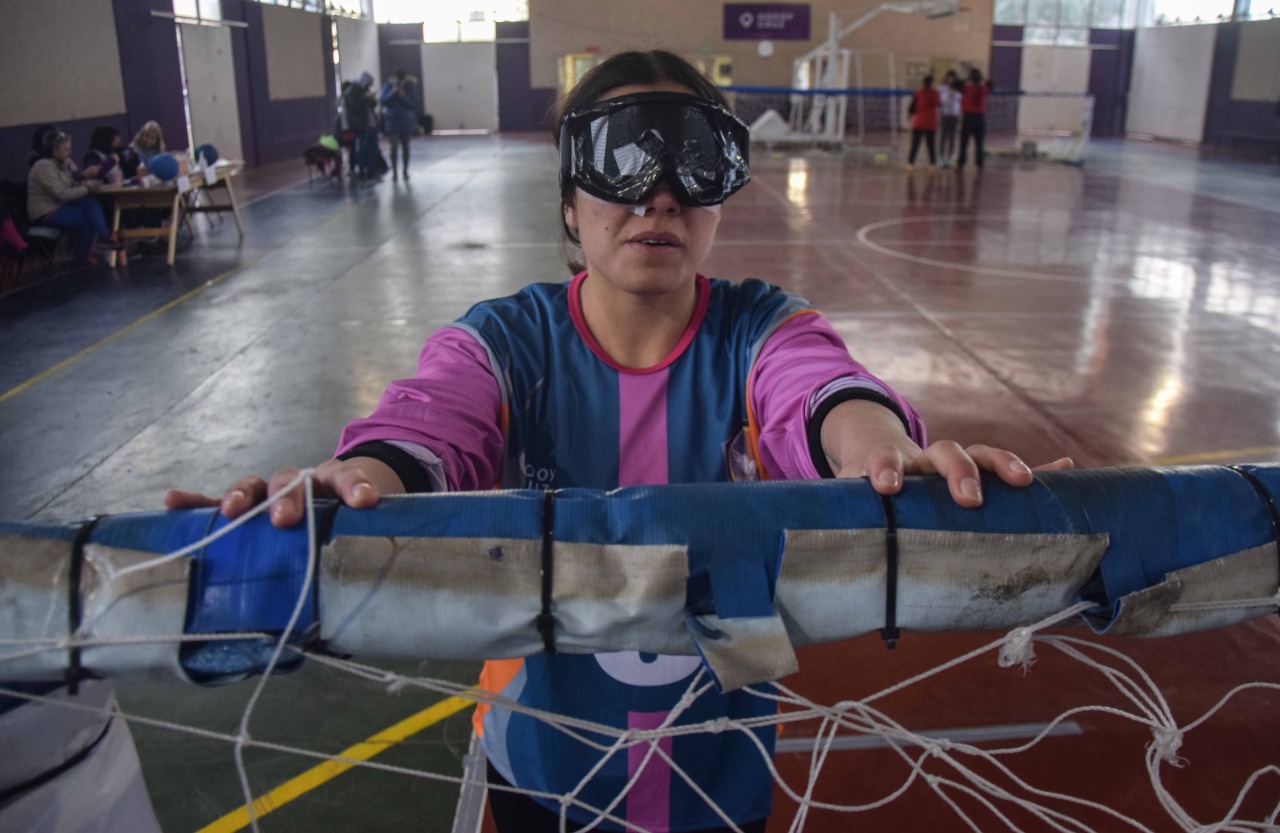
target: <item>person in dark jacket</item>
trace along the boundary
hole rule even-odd
[[[962,115],[959,154],[956,166],[957,170],[962,169],[966,164],[969,139],[973,139],[975,152],[974,158],[978,171],[982,170],[984,162],[984,143],[987,103],[991,87],[990,81],[984,82],[980,71],[975,67],[970,72],[962,91]]]
[[[409,139],[417,130],[414,101],[416,94],[416,78],[407,75],[403,69],[396,69],[394,75],[394,80],[388,80],[381,89],[380,100],[383,109],[384,125],[384,133],[389,140],[391,157],[390,162],[394,179],[400,175],[397,168],[398,151],[402,151],[403,161],[403,175],[405,180],[409,180]]]
[[[366,71],[361,74],[355,83],[349,86],[343,100],[344,111],[349,128],[355,135],[354,167],[359,177],[371,178],[377,175],[377,160],[380,155],[375,114],[377,100],[371,89],[374,80],[371,74]]]
[[[89,142],[89,148],[83,158],[83,167],[86,172],[96,168],[96,176],[104,182],[116,184],[135,175],[138,162],[136,156],[124,145],[120,130],[107,124],[94,129]]]

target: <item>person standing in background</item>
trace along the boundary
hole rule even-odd
[[[376,112],[377,100],[371,89],[374,80],[371,74],[365,71],[348,87],[343,103],[349,128],[355,135],[354,166],[359,177],[372,178],[377,175],[377,160],[380,155],[376,122]]]
[[[927,148],[931,167],[936,164],[935,138],[937,127],[940,97],[938,91],[933,86],[933,75],[927,75],[923,78],[921,87],[915,91],[911,105],[912,121],[912,135],[909,155],[906,171],[912,171],[920,142],[924,138]]]
[[[414,98],[417,79],[407,75],[403,69],[395,69],[394,80],[388,80],[383,86],[380,96],[384,119],[384,132],[390,144],[390,165],[394,179],[399,178],[398,159],[398,152],[402,151],[403,161],[403,176],[406,182],[409,178],[409,139],[416,131]]]
[[[975,163],[978,170],[982,171],[984,160],[985,117],[990,89],[990,81],[984,83],[981,72],[976,68],[972,68],[962,91],[961,102],[962,116],[959,155],[956,166],[958,171],[966,165],[969,138],[973,137],[975,149]]]
[[[941,123],[939,141],[940,166],[944,168],[951,167],[954,162],[957,127],[961,116],[961,95],[962,85],[955,70],[948,70],[939,89]]]

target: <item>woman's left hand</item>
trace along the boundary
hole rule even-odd
[[[1034,478],[1033,472],[1074,469],[1074,462],[1067,456],[1032,469],[1013,452],[980,444],[963,447],[953,441],[937,441],[922,450],[891,445],[872,452],[867,458],[864,470],[878,494],[895,495],[901,488],[904,475],[937,474],[946,478],[952,498],[961,506],[976,507],[983,503],[979,471],[991,471],[1007,484],[1017,487],[1029,486]]]
[[[1033,471],[1013,452],[980,444],[965,448],[952,441],[937,441],[922,449],[907,436],[900,419],[894,412],[872,401],[857,400],[841,403],[828,414],[821,428],[822,447],[832,470],[837,477],[852,478],[867,476],[878,494],[893,495],[900,491],[905,475],[938,474],[947,480],[951,495],[958,505],[971,508],[982,505],[980,470],[990,471],[1012,486],[1025,487],[1033,481]],[[1064,457],[1037,467],[1035,471],[1061,470],[1075,468],[1071,458]]]

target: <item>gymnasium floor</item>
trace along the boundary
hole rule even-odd
[[[1208,160],[1176,147],[1097,142],[1084,169],[992,160],[983,175],[901,170],[818,153],[757,154],[751,185],[727,205],[708,275],[762,277],[807,296],[833,320],[857,358],[907,395],[926,418],[932,437],[1005,445],[1034,463],[1070,453],[1080,465],[1223,463],[1280,459],[1280,245],[1280,166]],[[560,256],[554,154],[541,137],[434,137],[416,144],[412,181],[343,189],[301,182],[261,196],[246,208],[248,234],[240,242],[230,222],[200,228],[171,271],[160,258],[134,260],[126,272],[76,273],[0,299],[0,446],[5,462],[0,517],[44,519],[157,508],[168,486],[218,491],[239,475],[327,458],[344,421],[370,411],[387,380],[410,374],[424,336],[482,298],[509,293],[529,281],[567,278]],[[1070,705],[1122,704],[1097,676],[1043,650],[1029,674],[999,669],[989,656],[884,700],[883,708],[914,729],[1017,733],[1044,724]],[[336,753],[430,707],[442,697],[412,690],[393,694],[314,665],[272,682],[251,726],[254,737]],[[1175,829],[1159,812],[1142,766],[1150,734],[1117,718],[1081,716],[1011,765],[1035,785],[1105,801],[1158,830]],[[402,776],[354,770],[328,780],[312,773],[262,821],[262,830],[451,831],[457,788]],[[1280,625],[1274,617],[1211,633],[1145,642],[1109,640],[1146,665],[1183,721],[1195,717],[1240,681],[1280,681]],[[1189,766],[1163,772],[1190,813],[1202,821],[1225,815],[1249,771],[1280,762],[1280,693],[1247,692],[1182,747]],[[154,803],[166,831],[235,830],[243,823],[223,817],[243,801],[228,746],[138,725],[134,730]],[[995,634],[908,635],[893,653],[871,637],[803,652],[794,687],[821,703],[861,697],[990,640]],[[119,689],[125,711],[232,732],[251,687],[204,689],[127,681]],[[854,747],[833,752],[814,796],[846,803],[875,802],[910,774],[890,749]],[[814,812],[806,829],[957,830],[963,825],[941,800],[918,782],[888,808],[857,818]],[[468,744],[465,710],[392,743],[375,761],[457,775]],[[309,771],[315,760],[253,751],[246,758],[255,796]],[[778,764],[785,777],[802,787],[812,726],[788,730]],[[1257,819],[1278,802],[1280,779],[1272,775],[1245,800],[1244,817]],[[424,662],[396,669],[470,682],[475,666]],[[781,798],[770,830],[786,830],[793,805]],[[1082,812],[1098,830],[1128,829],[1109,817]]]

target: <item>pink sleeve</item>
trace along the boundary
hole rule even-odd
[[[826,398],[851,389],[862,389],[871,398],[883,398],[893,403],[913,440],[922,447],[927,440],[922,420],[902,397],[852,359],[844,342],[824,317],[815,313],[793,315],[767,337],[750,372],[749,385],[751,405],[759,428],[758,448],[761,461],[768,476],[775,479],[814,479],[819,477],[809,449],[808,425],[810,417]]]
[[[371,416],[350,422],[342,432],[337,455],[368,441],[400,441],[424,446],[441,459],[450,491],[483,490],[492,488],[497,480],[504,441],[501,425],[502,396],[485,348],[472,335],[458,328],[446,327],[433,334],[424,345],[414,378],[391,382]]]

